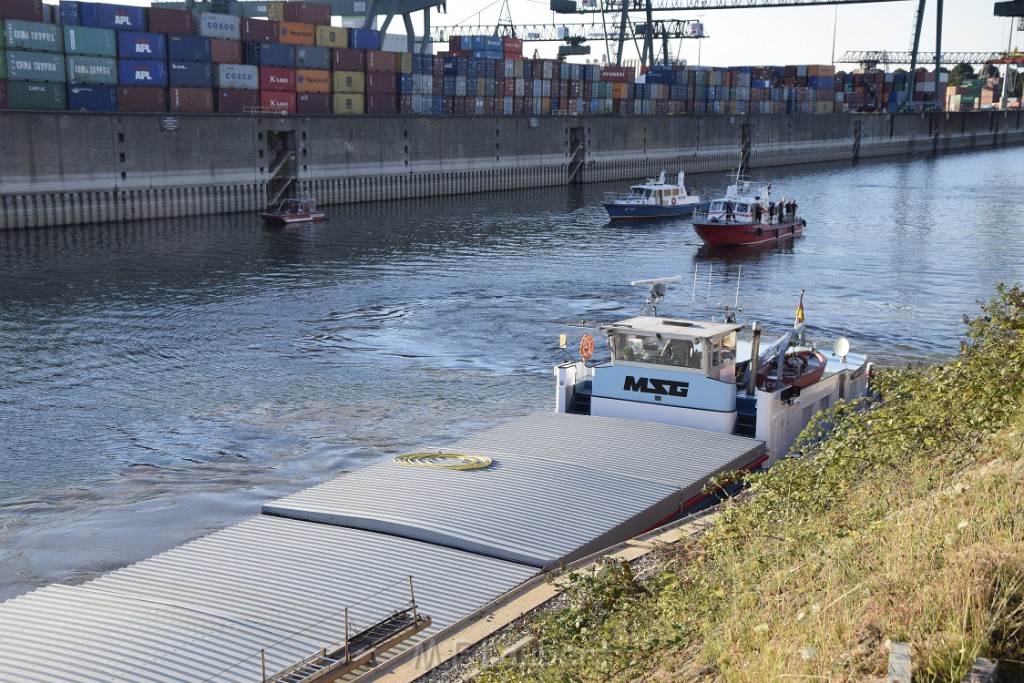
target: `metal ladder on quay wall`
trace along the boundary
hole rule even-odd
[[[266,184],[267,200],[267,208],[276,208],[280,201],[291,191],[296,180],[295,175],[289,167],[290,163],[294,161],[294,152],[286,146],[284,136],[272,132],[268,132],[269,157],[270,161],[268,170],[270,177]]]

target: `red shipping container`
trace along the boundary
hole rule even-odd
[[[378,94],[367,94],[365,99],[366,101],[366,113],[373,115],[397,114],[398,110],[398,99],[396,94]]]
[[[394,73],[398,73],[397,57],[398,53],[376,50],[366,50],[366,71],[371,72]]]
[[[286,113],[291,114],[295,113],[296,103],[296,94],[292,92],[268,91],[260,91],[260,106],[266,109],[271,109],[281,113]]]
[[[216,109],[219,113],[245,113],[246,109],[260,107],[260,99],[259,92],[254,90],[222,89],[215,91]]]
[[[121,87],[117,90],[119,111],[124,112],[167,112],[166,90],[163,88],[142,86],[138,87]]]
[[[397,93],[398,89],[397,84],[397,75],[393,73],[381,73],[367,72],[366,77],[366,91],[367,95],[374,94],[390,94]]]
[[[294,92],[296,83],[295,69],[279,67],[259,66],[260,80],[260,91]]]
[[[350,48],[334,48],[332,51],[332,70],[341,71],[366,71],[366,50]]]
[[[279,22],[275,21],[250,18],[242,18],[240,28],[241,40],[247,42],[264,42],[277,43],[279,32]]]
[[[296,113],[302,115],[327,115],[331,114],[331,96],[329,93],[313,92],[308,93],[296,93]]]
[[[42,0],[0,0],[0,18],[5,19],[14,19],[39,22],[43,22],[44,18]]]
[[[189,10],[151,7],[148,13],[148,31],[156,33],[190,35],[194,35],[194,22],[193,15]]]
[[[214,63],[220,63],[241,64],[243,60],[243,51],[241,41],[221,39],[211,39],[211,61]]]
[[[503,49],[505,57],[510,57],[521,56],[523,48],[523,40],[509,37],[505,37],[503,40]]]
[[[283,16],[286,21],[312,23],[310,24],[331,25],[331,6],[323,4],[303,2],[288,1],[284,3],[283,10]]]
[[[7,81],[0,81],[0,109],[5,109],[8,107],[7,88]]]
[[[209,88],[175,87],[170,87],[168,91],[168,110],[172,112],[187,113],[214,113],[213,90]]]

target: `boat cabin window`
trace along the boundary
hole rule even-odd
[[[709,340],[711,366],[708,376],[714,379],[731,383],[735,382],[735,374],[737,334],[734,330],[726,335]]]
[[[659,338],[653,335],[649,336],[632,333],[619,332],[611,335],[611,343],[614,359],[620,361],[660,364],[699,370],[703,368],[702,362],[703,354],[701,344],[687,339]]]

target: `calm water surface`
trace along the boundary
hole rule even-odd
[[[0,405],[4,437],[0,445],[0,601],[52,582],[77,582],[255,515],[262,502],[411,449],[442,445],[521,415],[552,409],[552,365],[560,360],[558,332],[580,338],[573,321],[607,321],[638,310],[646,291],[628,286],[630,280],[682,273],[687,283],[670,290],[661,311],[684,313],[693,305],[734,304],[738,276],[741,317],[778,327],[791,321],[801,289],[811,333],[824,346],[845,332],[856,349],[889,366],[946,359],[957,352],[965,313],[973,315],[999,282],[1020,282],[1024,274],[1024,229],[1012,200],[1024,196],[1024,148],[908,160],[766,170],[776,193],[796,197],[809,224],[804,236],[776,247],[707,252],[686,220],[631,226],[609,225],[600,203],[603,192],[625,190],[625,183],[333,208],[328,223],[268,231],[250,214],[0,234]],[[726,175],[687,176],[698,188],[721,191]]]

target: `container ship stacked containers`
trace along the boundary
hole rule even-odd
[[[385,51],[376,30],[332,26],[330,5],[302,2],[268,2],[266,20],[206,12],[62,0],[56,10],[40,0],[0,0],[4,44],[0,44],[0,108],[183,113],[268,113],[288,115],[545,115],[549,114],[616,115],[831,113],[835,111],[898,111],[904,103],[908,74],[875,72],[836,73],[831,65],[713,68],[655,67],[637,74],[632,67],[604,67],[542,59],[524,59],[522,40],[492,36],[461,36],[450,39],[448,52],[432,55]],[[967,109],[989,103],[993,86],[947,93],[942,75],[920,71],[915,76],[914,104],[936,104]]]

